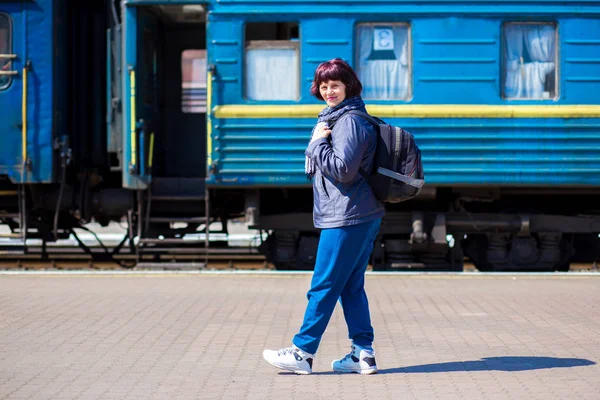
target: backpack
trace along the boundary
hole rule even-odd
[[[380,119],[357,110],[352,110],[348,113],[358,115],[366,119],[378,127],[377,147],[373,162],[373,169],[368,174],[362,168],[358,170],[371,187],[375,195],[381,202],[396,203],[411,199],[419,194],[425,182],[420,150],[417,145],[412,134],[401,128],[386,123]]]

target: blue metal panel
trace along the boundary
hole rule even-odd
[[[313,121],[297,120],[237,119],[228,121],[223,125],[219,127],[219,134],[214,136],[212,160],[216,167],[215,174],[210,175],[208,183],[243,185],[249,184],[264,185],[282,184],[291,185],[308,184],[304,172],[304,157],[303,153],[309,138]]]
[[[375,13],[400,14],[427,14],[448,15],[457,14],[478,16],[503,14],[516,16],[529,15],[552,15],[558,13],[566,13],[582,15],[598,15],[600,11],[597,6],[597,0],[531,0],[527,1],[515,0],[382,0],[375,2],[371,0],[283,0],[211,0],[206,2],[215,13],[247,15],[261,13],[279,13],[283,9],[287,13],[329,14],[338,15],[341,11],[346,12],[370,14]],[[197,0],[124,0],[127,5],[199,4]]]
[[[243,77],[243,21],[298,21],[301,34],[301,99],[295,104],[313,104],[318,102],[308,92],[315,68],[321,62],[334,57],[342,57],[354,65],[355,49],[355,25],[361,22],[408,22],[412,29],[413,97],[408,102],[373,100],[368,104],[416,104],[563,105],[600,104],[600,3],[592,1],[498,1],[428,1],[383,0],[379,2],[357,1],[277,1],[221,0],[210,4],[208,32],[208,50],[211,61],[217,68],[214,105],[243,104],[282,104],[275,102],[248,102],[242,97]],[[416,118],[387,120],[412,131],[422,149],[427,181],[431,185],[560,185],[579,186],[600,185],[600,119],[563,119],[551,118],[501,119]],[[213,119],[213,161],[216,169],[207,182],[213,185],[302,186],[308,184],[304,172],[304,152],[315,119],[291,119],[271,118],[267,115],[260,119]],[[502,97],[502,59],[503,23],[510,21],[551,21],[556,23],[558,31],[558,98],[543,100],[507,100]],[[335,27],[324,36],[325,27]]]
[[[11,180],[18,182],[22,180],[21,172],[23,169],[22,150],[22,79],[23,61],[26,57],[24,42],[25,28],[24,30],[25,18],[22,3],[8,4],[0,2],[0,13],[8,17],[12,27],[12,40],[10,53],[18,55],[16,59],[12,60],[10,69],[2,68],[3,71],[15,71],[19,74],[10,77],[10,86],[0,91],[0,133],[0,174],[8,174]],[[9,60],[1,58],[0,62],[2,67],[6,65]]]
[[[123,7],[123,37],[122,35],[123,44],[122,49],[124,56],[122,60],[122,83],[123,129],[122,142],[123,156],[122,183],[124,188],[145,188],[144,183],[140,181],[137,176],[131,173],[134,166],[137,162],[137,155],[135,147],[136,136],[135,107],[135,90],[136,86],[135,77],[135,72],[137,57],[137,9],[132,7]]]
[[[412,103],[421,104],[485,104],[502,102],[499,96],[500,86],[499,62],[500,36],[500,21],[496,19],[481,19],[450,17],[435,17],[433,18],[416,18],[411,20],[412,29],[414,85]]]
[[[559,73],[562,78],[562,92],[559,87],[560,99],[566,103],[600,104],[600,19],[587,19],[573,18],[562,20],[560,25],[561,39],[561,69]]]
[[[398,124],[413,133],[422,151],[427,183],[433,185],[484,184],[521,185],[600,185],[600,122],[596,119],[585,119],[574,121],[555,119],[526,121],[501,119],[491,121],[483,119],[388,119],[389,123]],[[304,153],[314,120],[286,120],[241,119],[228,121],[220,126],[218,139],[212,161],[217,165],[216,173],[210,177],[209,183],[223,185],[284,185],[294,186],[307,184],[304,168]]]
[[[300,15],[263,14],[247,16],[247,21],[291,21],[300,20],[301,66],[301,98],[295,103],[304,104],[317,102],[308,92],[315,68],[319,63],[336,56],[346,59],[353,66],[356,49],[354,34],[356,24],[363,22],[397,21],[410,23],[412,36],[413,96],[407,103],[419,104],[600,104],[600,90],[588,90],[600,86],[600,56],[593,56],[600,53],[600,21],[589,19],[571,19],[559,16],[549,20],[558,22],[559,36],[559,97],[555,100],[507,100],[502,98],[502,68],[500,54],[502,50],[502,23],[515,20],[507,16],[490,18],[454,17],[422,18],[404,14],[401,19],[388,14],[352,15],[342,18],[316,19],[312,16]],[[233,20],[225,16],[209,14],[208,43],[210,62],[216,66],[217,104],[273,104],[278,102],[252,102],[243,98],[244,21],[235,15]],[[323,26],[336,26],[335,32],[324,39],[322,33]],[[386,100],[371,100],[372,103],[391,104]]]
[[[427,121],[397,121],[414,134],[419,145],[423,152],[423,158],[428,177],[428,183],[437,185],[476,184],[529,185],[600,185],[600,158],[597,154],[600,149],[600,123],[593,119],[568,122],[559,119],[537,120],[523,122],[518,120],[455,120]]]
[[[284,9],[286,13],[292,14],[299,13],[340,15],[340,12],[357,14],[420,15],[468,15],[472,16],[497,15],[510,15],[518,17],[525,15],[548,16],[564,13],[587,16],[600,14],[597,1],[592,0],[573,0],[569,1],[551,0],[536,0],[530,1],[508,0],[501,1],[487,0],[387,0],[374,2],[369,0],[333,0],[329,1],[309,0],[264,0],[260,1],[252,0],[220,0],[211,2],[214,13],[249,15],[257,13],[277,13]],[[130,3],[143,4],[157,3],[152,0],[130,0]],[[186,0],[171,3],[186,4]]]
[[[12,52],[18,55],[12,64],[12,69],[18,71],[18,75],[14,76],[11,85],[7,90],[0,92],[0,119],[9,123],[0,125],[0,174],[7,174],[12,181],[34,183],[53,182],[53,155],[52,140],[54,96],[53,91],[54,84],[53,41],[54,36],[53,23],[53,4],[51,0],[45,0],[31,3],[0,4],[0,12],[5,12],[11,15],[13,32],[12,41]],[[26,140],[27,168],[23,168],[22,135],[23,111],[22,113],[23,68],[29,62],[31,67],[27,73]]]
[[[28,157],[31,161],[31,170],[27,177],[27,182],[53,182],[53,159],[54,153],[53,146],[54,76],[54,9],[52,0],[44,0],[26,5],[27,13],[27,55],[33,66],[29,72],[28,115],[29,120],[28,139]]]
[[[243,48],[244,50],[243,42],[244,38],[243,27],[243,19],[239,18],[233,19],[214,19],[209,15],[207,27],[207,42],[208,64],[214,65],[217,73],[213,78],[213,104],[234,104],[242,101]]]
[[[122,181],[123,187],[131,189],[147,189],[150,177],[140,173],[140,165],[144,157],[139,157],[145,148],[140,143],[138,132],[139,128],[137,115],[139,100],[139,90],[140,84],[137,80],[139,47],[143,45],[138,39],[139,35],[138,18],[138,9],[134,7],[124,7],[123,34],[123,49],[124,54],[122,67],[123,119],[122,139],[123,145],[123,160]]]

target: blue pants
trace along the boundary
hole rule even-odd
[[[370,348],[374,338],[367,297],[364,288],[364,276],[373,247],[374,242],[379,230],[381,219],[351,226],[325,229],[321,232],[314,271],[310,289],[307,294],[308,302],[300,332],[293,337],[293,344],[303,351],[313,354],[317,351],[318,346],[338,300],[340,299],[349,333],[349,338],[356,344],[363,347]]]

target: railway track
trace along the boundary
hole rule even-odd
[[[257,254],[243,254],[239,251],[228,252],[222,251],[213,252],[209,250],[208,254],[185,254],[181,253],[156,255],[142,254],[139,260],[135,254],[121,254],[112,261],[98,260],[86,254],[72,254],[59,253],[49,254],[47,258],[43,259],[34,254],[27,254],[17,258],[9,257],[5,254],[0,253],[0,270],[36,270],[40,271],[51,270],[63,270],[92,271],[96,270],[109,271],[126,270],[130,269],[139,271],[148,270],[217,270],[221,271],[228,270],[276,270],[275,266],[266,260],[264,256]],[[572,264],[569,272],[575,273],[580,272],[591,272],[600,273],[600,267],[596,264]],[[475,265],[465,262],[463,272],[477,272]],[[373,270],[371,265],[367,270]],[[400,274],[404,271],[396,271]]]
[[[260,254],[256,248],[226,248],[182,247],[157,247],[136,249],[122,248],[113,254],[114,248],[108,248],[108,252],[102,247],[89,247],[85,249],[77,247],[46,247],[34,246],[19,249],[3,247],[0,251],[0,269],[9,269],[13,268],[24,269],[129,269],[203,269],[207,268],[228,269],[274,269],[273,265],[267,262],[265,256]]]
[[[247,246],[228,247],[226,241],[211,242],[211,246],[205,249],[203,240],[192,240],[174,245],[167,240],[136,248],[130,247],[128,243],[113,242],[106,245],[88,242],[77,245],[63,243],[24,245],[11,242],[0,243],[0,270],[124,270],[128,269],[145,270],[275,270],[275,266],[249,242]],[[600,272],[597,263],[571,264],[571,272]],[[477,272],[473,264],[465,262],[463,272]]]
[[[103,230],[96,227],[97,233],[90,230],[70,235],[68,239],[61,239],[55,242],[45,243],[39,239],[29,239],[24,243],[17,239],[0,239],[0,269],[16,268],[25,269],[162,269],[203,269],[207,268],[232,269],[274,269],[273,265],[268,263],[264,255],[260,254],[257,247],[261,239],[255,234],[247,232],[239,232],[229,235],[218,233],[211,234],[208,248],[203,234],[186,236],[182,238],[148,239],[129,241],[122,229],[113,226]],[[241,228],[234,226],[233,230]]]

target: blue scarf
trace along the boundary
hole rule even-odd
[[[318,121],[312,131],[309,143],[312,142],[316,127],[320,125],[318,124],[325,123],[331,130],[340,117],[350,110],[363,109],[365,105],[360,95],[345,99],[339,104],[331,109],[328,105],[318,115]],[[309,180],[311,180],[315,173],[315,163],[308,157],[305,158],[305,172]]]

